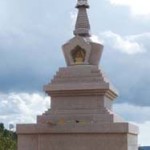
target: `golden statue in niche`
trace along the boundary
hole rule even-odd
[[[77,46],[72,52],[72,54],[73,60],[75,64],[82,64],[85,60],[85,54],[86,54],[84,49],[80,48],[82,47]]]

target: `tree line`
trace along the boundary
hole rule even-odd
[[[5,128],[3,123],[0,123],[0,150],[16,150],[17,148],[17,136],[16,132],[10,131],[6,129]]]

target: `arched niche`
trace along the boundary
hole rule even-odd
[[[74,64],[83,64],[85,60],[86,52],[86,51],[79,46],[76,46],[72,51],[71,53]]]

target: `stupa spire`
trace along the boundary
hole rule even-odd
[[[77,3],[76,7],[78,10],[78,14],[75,27],[74,34],[74,35],[85,36],[85,37],[90,36],[90,25],[87,13],[87,10],[85,9],[89,8],[89,6],[87,0],[78,0]]]

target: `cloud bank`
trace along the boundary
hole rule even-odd
[[[148,0],[141,0],[143,1],[139,0],[109,0],[111,4],[116,5],[125,6],[129,7],[129,10],[130,8],[132,14],[136,16],[148,16],[150,19],[150,11],[149,7],[150,5],[150,1]]]
[[[131,55],[133,54],[142,53],[146,51],[146,48],[144,47],[144,43],[143,43],[138,40],[145,38],[146,38],[150,39],[150,33],[138,35],[122,36],[118,34],[114,33],[111,31],[107,31],[100,34],[100,36],[104,38],[104,41],[110,45],[114,49],[127,54],[131,54]]]
[[[26,123],[31,123],[36,121],[36,116],[39,115],[40,115],[49,108],[50,104],[50,99],[44,95],[37,93],[31,93],[33,94],[25,93],[10,93],[8,94],[0,93],[0,122],[4,123],[8,128],[9,124]]]

